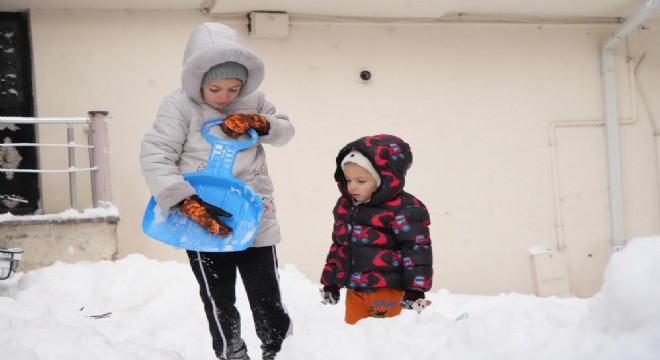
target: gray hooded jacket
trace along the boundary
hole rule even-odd
[[[295,134],[287,115],[278,112],[273,104],[267,101],[263,93],[256,90],[264,78],[264,65],[257,55],[243,45],[238,33],[226,25],[215,23],[205,23],[198,26],[191,35],[185,50],[182,77],[182,87],[166,97],[161,104],[152,128],[147,132],[142,142],[140,157],[143,175],[152,194],[161,208],[168,209],[196,192],[183,178],[182,174],[204,170],[210,153],[210,145],[202,135],[201,128],[206,121],[238,113],[262,114],[270,123],[269,135],[259,137],[259,143],[238,153],[234,164],[233,175],[245,182],[262,197],[264,211],[259,231],[253,245],[257,247],[274,245],[280,241],[280,233],[273,196],[273,184],[268,173],[263,143],[279,146],[287,144]],[[234,61],[248,68],[248,77],[237,98],[227,106],[218,110],[205,103],[201,94],[200,86],[204,73],[213,66],[228,61]],[[217,126],[210,129],[211,135],[224,138],[228,137]],[[248,135],[241,135],[241,140],[247,139]]]

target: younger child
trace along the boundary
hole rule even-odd
[[[323,304],[336,304],[340,298],[340,288],[347,287],[345,321],[349,324],[354,324],[361,319],[369,317],[383,318],[396,316],[404,309],[414,309],[416,305],[425,306],[425,294],[432,286],[433,264],[431,242],[429,234],[430,216],[424,204],[414,196],[404,191],[405,176],[412,163],[412,153],[408,144],[398,137],[384,134],[364,137],[351,142],[341,149],[336,159],[335,179],[341,194],[334,208],[334,227],[332,235],[332,244],[321,276]]]
[[[250,360],[241,332],[240,315],[236,306],[235,286],[239,273],[248,297],[257,335],[261,341],[262,360],[273,360],[281,348],[284,338],[291,333],[291,320],[282,302],[279,284],[278,266],[275,246],[281,239],[273,198],[273,184],[268,171],[263,143],[281,147],[289,142],[295,133],[287,115],[278,111],[258,88],[264,77],[264,65],[260,58],[244,46],[237,32],[225,25],[217,23],[205,23],[198,26],[190,36],[185,52],[181,87],[169,95],[162,101],[153,126],[144,136],[140,157],[143,173],[150,190],[161,208],[181,212],[221,239],[233,231],[222,219],[233,215],[200,199],[193,187],[183,179],[182,174],[204,170],[212,147],[199,131],[205,122],[221,117],[225,118],[221,125],[210,129],[211,136],[246,139],[248,127],[254,128],[259,135],[259,143],[238,153],[232,171],[234,176],[247,183],[260,197],[265,205],[256,237],[251,247],[243,251],[233,252],[209,252],[187,251],[191,269],[199,284],[200,294],[206,314],[213,348],[218,359]]]

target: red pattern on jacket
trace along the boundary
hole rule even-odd
[[[321,284],[352,288],[358,291],[372,291],[378,288],[392,288],[399,289],[414,288],[427,291],[432,287],[433,266],[432,249],[429,230],[430,216],[424,204],[414,196],[404,191],[405,176],[412,163],[412,153],[408,144],[396,136],[383,134],[361,138],[350,143],[340,150],[336,160],[335,179],[341,194],[333,210],[334,222],[331,245],[321,277]],[[341,164],[344,157],[352,150],[358,150],[369,159],[381,178],[381,184],[368,203],[355,205],[348,191]]]

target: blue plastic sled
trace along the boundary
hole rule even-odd
[[[250,140],[240,141],[221,139],[211,135],[208,131],[212,127],[220,124],[225,119],[214,119],[205,123],[202,128],[202,133],[212,147],[206,169],[200,172],[184,174],[183,178],[190,183],[202,199],[233,214],[230,218],[220,218],[233,228],[232,235],[225,237],[211,234],[198,224],[177,210],[172,211],[160,208],[152,196],[143,216],[142,228],[145,234],[168,245],[188,250],[208,252],[227,252],[244,250],[252,244],[258,230],[262,212],[262,203],[260,197],[247,184],[232,176],[232,170],[236,155],[240,151],[256,144],[258,136],[255,130],[249,129]]]

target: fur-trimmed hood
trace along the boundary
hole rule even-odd
[[[203,23],[194,30],[189,39],[184,53],[182,79],[182,90],[190,97],[200,104],[204,102],[200,90],[203,76],[212,66],[229,61],[236,62],[246,67],[248,71],[248,77],[238,96],[240,98],[250,94],[256,90],[264,79],[264,64],[258,56],[244,45],[238,33],[233,29],[223,24],[215,23]]]

